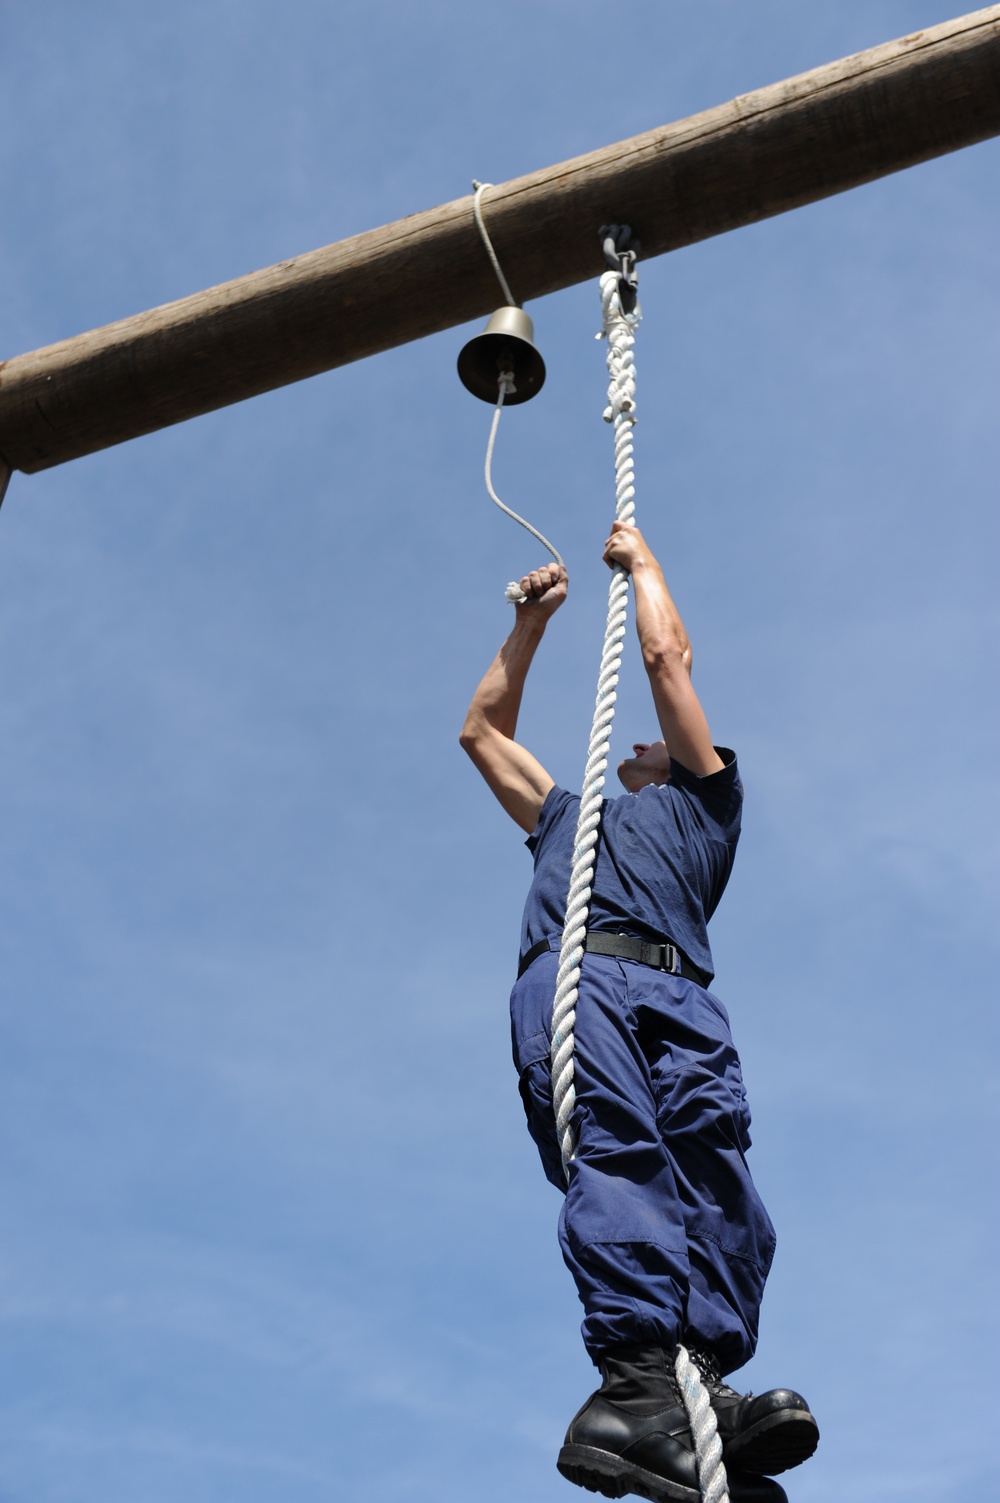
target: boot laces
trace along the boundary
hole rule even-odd
[[[718,1361],[714,1354],[707,1350],[688,1346],[688,1352],[693,1362],[698,1368],[705,1386],[713,1396],[738,1399],[742,1397],[737,1391],[723,1382]],[[745,1397],[752,1397],[749,1392]]]

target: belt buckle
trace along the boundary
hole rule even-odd
[[[681,964],[679,952],[673,942],[667,942],[659,947],[661,951],[661,960],[658,968],[668,974],[677,975],[681,974]]]

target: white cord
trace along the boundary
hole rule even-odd
[[[490,183],[481,183],[473,178],[472,182],[475,192],[473,210],[476,224],[508,305],[518,307],[503,273],[484,222],[481,204],[482,196],[486,189],[495,186]]]
[[[501,414],[506,396],[516,391],[512,377],[502,372],[498,382],[498,394],[487,445],[484,470],[486,489],[491,499],[505,514],[527,530],[547,549],[559,566],[564,566],[564,560],[556,548],[535,527],[505,504],[496,493],[492,480],[492,459]],[[475,192],[473,207],[476,224],[508,305],[518,308],[503,273],[484,222],[481,205],[482,195],[492,184],[473,181]],[[528,598],[515,580],[506,585],[505,596],[511,604],[521,604]]]
[[[508,392],[513,390],[513,382],[500,376],[498,396],[494,412],[487,446],[484,470],[486,488],[491,499],[505,514],[527,530],[550,552],[558,565],[563,566],[564,560],[552,544],[531,524],[505,504],[496,493],[492,481],[492,459],[495,441],[505,396]],[[506,585],[505,596],[511,604],[521,604],[528,598],[515,580]]]

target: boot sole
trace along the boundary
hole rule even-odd
[[[764,1417],[724,1448],[724,1460],[726,1465],[759,1475],[774,1476],[802,1463],[814,1454],[819,1440],[819,1431],[815,1419],[808,1411],[786,1411]]]
[[[633,1493],[654,1503],[699,1503],[699,1491],[648,1472],[615,1454],[591,1447],[567,1444],[562,1447],[557,1462],[558,1471],[568,1480],[578,1486],[614,1499]]]

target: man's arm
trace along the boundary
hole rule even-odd
[[[514,739],[526,676],[549,619],[566,597],[568,583],[565,569],[554,564],[533,572],[519,582],[528,599],[516,608],[515,626],[473,696],[459,740],[506,812],[529,834],[535,828],[542,805],[554,782],[538,761]]]
[[[656,558],[635,525],[615,521],[603,556],[609,564],[619,563],[631,573],[635,594],[637,631],[661,731],[671,757],[696,774],[703,776],[721,769],[725,765],[714,749],[707,720],[691,681],[691,645]]]

